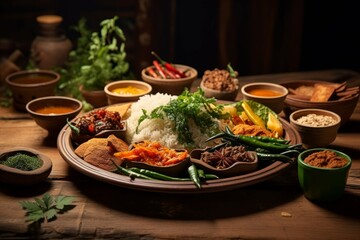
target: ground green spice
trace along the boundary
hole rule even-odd
[[[9,167],[16,168],[25,171],[31,171],[41,167],[42,163],[42,162],[39,158],[35,156],[31,156],[23,153],[17,153],[17,154],[7,157],[5,161],[1,162],[0,163]]]

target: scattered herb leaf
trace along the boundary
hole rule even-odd
[[[41,198],[35,198],[35,201],[31,202],[32,201],[23,201],[19,203],[25,211],[26,209],[26,221],[32,224],[36,222],[39,224],[45,221],[49,222],[55,220],[57,216],[57,214],[61,214],[66,212],[74,207],[74,206],[70,204],[74,201],[74,197],[68,196],[63,196],[61,195],[54,197],[47,193]]]

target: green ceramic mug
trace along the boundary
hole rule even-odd
[[[311,200],[318,201],[334,201],[340,198],[343,194],[347,180],[348,174],[351,164],[351,158],[344,153],[335,150],[323,148],[313,148],[315,149],[310,149],[303,152],[298,156],[298,176],[299,182],[301,187],[304,192],[305,197]],[[340,156],[349,161],[343,167],[337,168],[328,168],[318,167],[312,166],[304,162],[304,159],[311,154],[317,152],[326,150],[329,150],[336,153],[336,155]]]

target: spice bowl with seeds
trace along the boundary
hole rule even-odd
[[[298,178],[300,186],[302,189],[306,198],[313,201],[334,201],[339,199],[343,194],[346,184],[349,170],[351,166],[351,158],[346,154],[336,150],[325,148],[315,148],[306,150],[299,154],[297,159],[298,165]]]
[[[219,100],[226,100],[231,101],[235,100],[237,96],[239,91],[239,87],[238,72],[233,70],[229,64],[226,70],[222,70],[218,69],[210,70],[205,71],[200,83],[200,87],[204,92],[205,97],[213,97]]]
[[[215,150],[210,149],[212,148],[199,149],[195,149],[191,151],[190,156],[190,161],[198,166],[198,168],[202,169],[206,172],[214,174],[220,177],[230,177],[248,173],[252,172],[256,170],[258,166],[258,158],[256,152],[250,151],[246,151],[243,146],[231,146],[227,147],[225,146]]]
[[[299,133],[301,137],[304,148],[326,147],[333,142],[336,138],[338,130],[340,126],[341,121],[341,117],[337,114],[333,112],[321,109],[304,109],[293,112],[290,116],[290,123]]]

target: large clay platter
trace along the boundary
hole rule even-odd
[[[78,171],[92,178],[115,185],[122,187],[127,188],[145,191],[175,193],[194,193],[217,192],[235,189],[265,181],[279,174],[290,166],[290,163],[285,163],[280,161],[276,161],[262,168],[260,168],[253,172],[247,174],[231,177],[214,180],[209,180],[205,183],[203,183],[201,189],[196,188],[193,182],[190,181],[186,182],[160,181],[137,179],[132,180],[127,176],[114,173],[96,167],[86,162],[75,154],[73,145],[70,138],[71,132],[70,127],[66,126],[59,133],[57,142],[59,151],[64,160],[72,167]],[[285,132],[285,138],[291,140],[291,144],[297,144],[301,142],[301,139],[298,133],[287,121],[280,119],[283,125]]]

